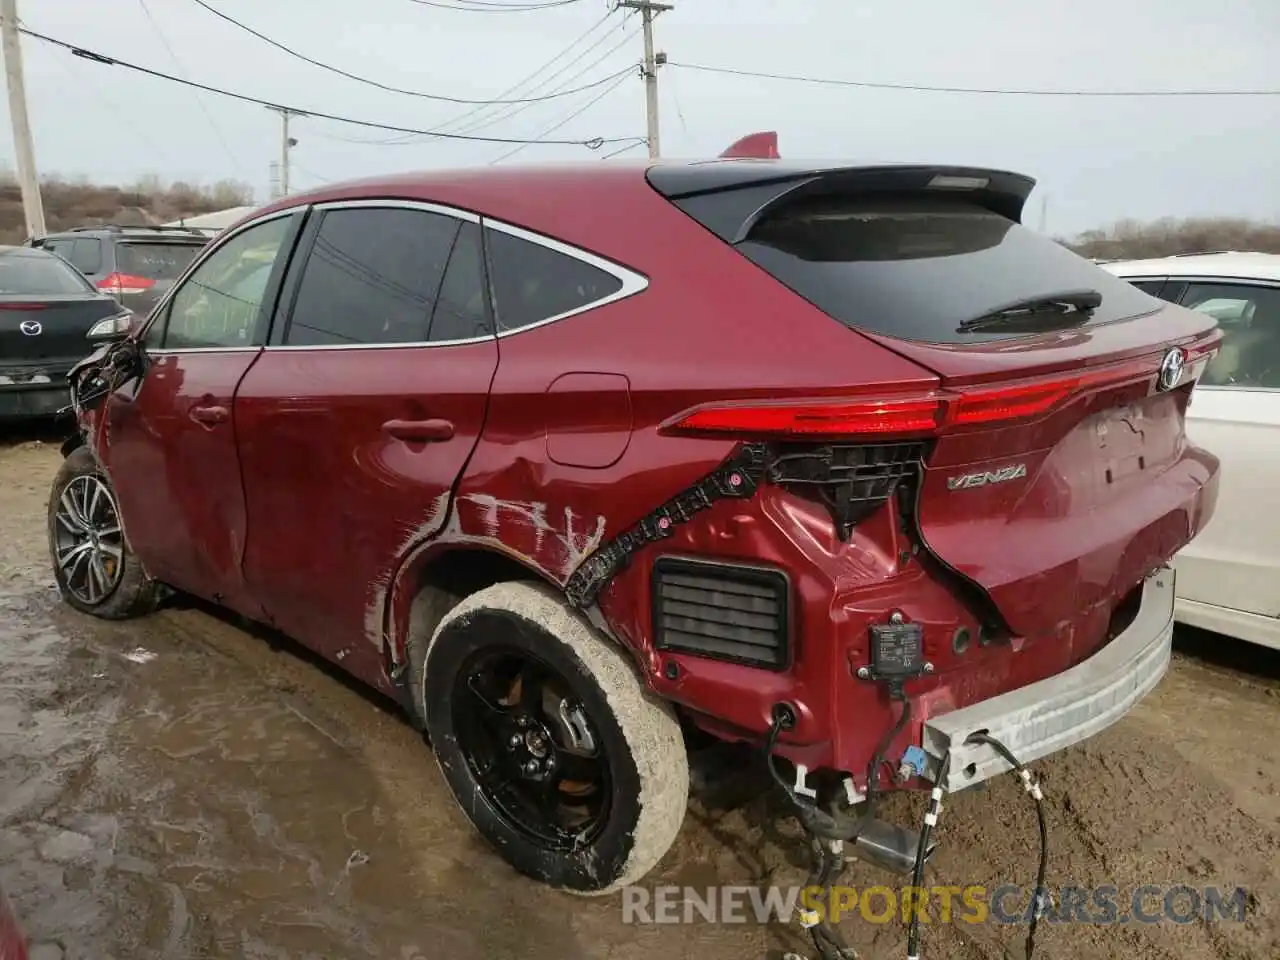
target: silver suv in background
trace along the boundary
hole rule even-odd
[[[185,270],[209,239],[205,232],[193,227],[124,226],[107,224],[73,228],[33,240],[29,245],[54,252],[71,264],[101,291],[114,297],[121,305],[143,318]]]

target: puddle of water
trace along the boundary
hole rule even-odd
[[[651,935],[622,925],[618,898],[589,902],[558,894],[516,876],[472,832],[448,795],[427,748],[398,717],[295,660],[287,669],[308,673],[302,684],[334,688],[320,704],[238,658],[290,659],[197,612],[172,612],[129,624],[99,624],[56,606],[44,594],[0,601],[0,641],[11,654],[0,667],[0,684],[12,694],[0,703],[0,879],[23,907],[23,924],[37,942],[56,942],[67,959],[233,957],[300,958],[556,957],[565,960],[600,957],[601,938],[617,941],[615,956],[651,956]],[[663,929],[664,954],[678,956],[699,932]],[[734,932],[751,957],[760,955],[757,929]]]

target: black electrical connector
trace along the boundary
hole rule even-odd
[[[991,747],[1006,760],[1020,778],[1027,793],[1032,796],[1036,806],[1040,841],[1040,855],[1028,934],[1025,944],[1026,960],[1032,960],[1039,918],[1047,899],[1045,888],[1048,856],[1047,822],[1042,791],[1025,767],[1003,743],[984,732],[976,732],[966,737],[965,744],[985,744]],[[949,749],[942,760],[932,793],[930,806],[921,833],[913,870],[912,891],[922,888],[924,862],[930,836],[939,816],[946,778],[950,770],[951,754]],[[908,960],[919,960],[919,908],[912,910],[909,923],[907,949]]]
[[[1039,917],[1047,905],[1048,897],[1045,887],[1048,857],[1047,817],[1045,812],[1043,795],[1038,782],[1033,780],[1030,773],[1003,743],[986,733],[978,732],[966,737],[966,743],[983,743],[991,747],[1011,765],[1022,781],[1024,789],[1032,798],[1036,807],[1040,844],[1040,856],[1029,924],[1028,934],[1025,945],[1026,960],[1032,960]]]
[[[831,883],[844,867],[843,854],[838,852],[843,842],[855,840],[864,826],[873,816],[876,787],[885,754],[894,740],[906,726],[911,716],[911,705],[900,679],[887,682],[891,699],[903,703],[899,715],[877,747],[868,769],[866,806],[862,816],[853,818],[825,811],[817,804],[801,798],[779,773],[772,755],[783,730],[794,729],[798,722],[794,709],[786,703],[775,704],[771,712],[771,723],[764,747],[764,758],[772,778],[792,803],[801,826],[812,838],[818,853],[818,861],[809,879],[809,886],[816,886],[824,891],[824,901],[829,900]],[[814,946],[821,960],[855,960],[857,953],[845,943],[841,934],[822,917],[818,917],[809,927]]]
[[[856,836],[859,822],[822,810],[819,805],[801,798],[778,772],[772,754],[783,729],[794,729],[798,722],[794,709],[789,704],[781,703],[774,706],[764,750],[764,758],[772,778],[795,807],[797,818],[812,840],[818,858],[805,886],[823,890],[823,904],[829,902],[831,885],[844,869],[842,842],[849,836]],[[806,924],[819,960],[857,960],[857,954],[823,915],[816,915]]]

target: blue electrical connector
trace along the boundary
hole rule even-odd
[[[912,745],[904,752],[901,763],[912,768],[916,776],[921,776],[924,772],[927,756],[921,747]]]

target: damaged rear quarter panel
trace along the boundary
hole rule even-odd
[[[483,434],[451,501],[425,504],[420,523],[408,529],[394,574],[371,591],[365,622],[370,637],[386,638],[399,661],[408,632],[409,611],[421,571],[440,551],[459,546],[491,550],[521,562],[532,574],[562,588],[582,561],[654,510],[716,470],[737,448],[736,440],[659,435],[659,426],[684,409],[719,400],[841,394],[852,385],[890,381],[897,390],[934,384],[936,377],[833,321],[711,234],[637,178],[630,186],[582,181],[579,204],[555,204],[527,188],[503,199],[501,218],[612,260],[649,278],[647,290],[571,317],[503,336]],[[615,620],[604,611],[614,634],[642,659],[649,637],[618,629],[635,621],[627,615]]]

